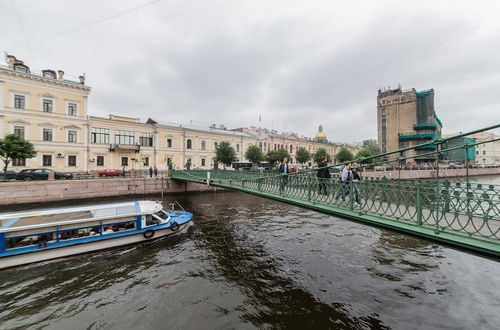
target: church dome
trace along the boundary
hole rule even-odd
[[[319,125],[318,131],[315,136],[315,139],[318,140],[326,140],[326,135],[323,131],[323,126],[321,125]]]

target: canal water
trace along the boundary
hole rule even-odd
[[[8,270],[0,271],[0,329],[321,329],[498,329],[500,322],[500,263],[413,237],[372,227],[293,206],[241,193],[218,192],[213,193],[178,195],[165,198],[165,204],[175,199],[194,214],[193,231],[180,236],[134,247],[85,255]]]

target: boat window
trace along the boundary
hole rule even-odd
[[[43,233],[41,234],[31,235],[29,236],[13,237],[6,239],[6,248],[9,249],[19,248],[24,247],[36,245],[41,245],[46,244],[51,242],[55,242],[55,237],[56,237],[55,233]]]
[[[156,211],[155,215],[164,220],[167,220],[168,218],[168,214],[167,214],[162,210],[157,212]]]
[[[161,223],[161,221],[153,216],[154,215],[149,214],[145,216],[146,220],[146,226],[157,225]]]

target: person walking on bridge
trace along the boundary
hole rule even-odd
[[[319,194],[321,194],[328,195],[327,188],[327,184],[326,182],[331,176],[329,169],[327,166],[326,159],[322,158],[318,164],[317,176],[318,178],[318,184]]]
[[[289,171],[288,158],[284,157],[286,158],[283,158],[279,167],[279,171],[281,174],[280,190],[283,191],[283,190],[285,186],[288,182],[288,175]]]
[[[344,200],[345,202],[345,197],[349,192],[349,183],[352,182],[353,178],[352,169],[352,163],[348,162],[344,167],[341,174],[341,184],[340,188],[335,197],[336,202],[341,196],[343,202]]]

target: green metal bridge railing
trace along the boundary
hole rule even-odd
[[[438,177],[426,180],[398,180],[376,179],[345,183],[335,180],[317,178],[315,169],[297,173],[282,174],[271,171],[240,171],[172,170],[171,175],[172,179],[208,184],[229,189],[237,190],[302,206],[365,222],[398,230],[472,250],[500,257],[500,186],[496,185],[472,184],[468,181],[453,183]],[[399,157],[376,162],[378,163],[397,162],[410,157],[401,156],[406,151],[421,145],[371,157],[375,159],[395,154]],[[435,143],[437,147],[433,154],[436,155],[437,175],[439,175],[439,153],[446,150],[441,146],[452,138],[446,138],[423,144]],[[497,125],[463,134],[461,136],[500,127]],[[471,143],[450,149],[466,149],[471,147]],[[358,159],[362,164],[367,159]]]

